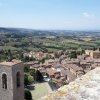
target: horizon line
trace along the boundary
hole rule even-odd
[[[16,29],[20,29],[33,30],[39,30],[44,31],[42,30],[47,31],[100,31],[100,29],[48,29],[44,28],[46,29],[36,28],[32,28],[20,27],[4,27],[0,26],[0,28],[7,28],[11,29],[9,28]]]

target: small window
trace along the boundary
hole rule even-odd
[[[7,89],[7,75],[6,74],[2,74],[2,87],[3,89]]]
[[[16,76],[16,80],[17,84],[16,83],[17,87],[20,87],[20,72],[17,72]]]

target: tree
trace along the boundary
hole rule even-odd
[[[29,83],[28,79],[28,75],[26,74],[24,74],[24,86],[27,86]]]
[[[96,49],[96,47],[93,47],[93,51],[97,50]]]
[[[32,76],[28,74],[24,74],[24,85],[26,86],[32,83],[34,79],[33,78]]]
[[[42,82],[43,81],[43,77],[40,71],[38,69],[36,72],[36,81],[38,82]]]
[[[31,69],[30,71],[30,75],[33,76],[35,82],[36,75],[35,71],[36,73],[35,69]]]
[[[55,51],[54,56],[55,54],[55,58],[59,58],[60,57],[57,51],[56,53]]]
[[[45,58],[42,58],[40,62],[43,64],[45,62]]]
[[[37,60],[33,57],[31,57],[30,56],[29,61],[35,61]]]
[[[34,79],[33,80],[33,76],[29,75],[28,76],[28,84],[31,84],[32,83]]]
[[[76,51],[72,51],[69,56],[71,58],[77,58],[77,54]]]
[[[25,56],[23,60],[25,62],[29,62],[30,60],[31,59],[27,56]]]
[[[85,50],[83,48],[82,50],[82,54],[85,54]]]
[[[23,62],[23,59],[24,57],[22,52],[18,52],[19,56],[19,60],[20,58]]]
[[[10,48],[7,52],[8,56],[8,61],[11,61],[13,58]]]
[[[32,100],[32,95],[30,91],[26,89],[24,91],[24,99],[27,100]]]
[[[24,72],[28,73],[29,71],[30,70],[28,65],[25,65],[24,68]]]

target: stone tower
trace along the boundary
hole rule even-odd
[[[13,60],[9,62],[1,62],[0,65],[0,100],[24,100],[24,78],[23,67],[23,63],[21,61],[15,60]]]

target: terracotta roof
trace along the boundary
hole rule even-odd
[[[80,67],[74,64],[66,64],[65,68],[66,67],[67,68],[71,68],[76,71],[79,70],[83,70],[82,67]]]
[[[50,75],[54,75],[55,72],[56,74],[56,70],[54,70],[51,68],[46,68],[46,72]]]
[[[63,76],[67,75],[68,79],[69,77],[69,82],[74,80],[75,78],[76,80],[76,76],[70,72],[70,71],[63,68],[61,68],[61,75]]]

